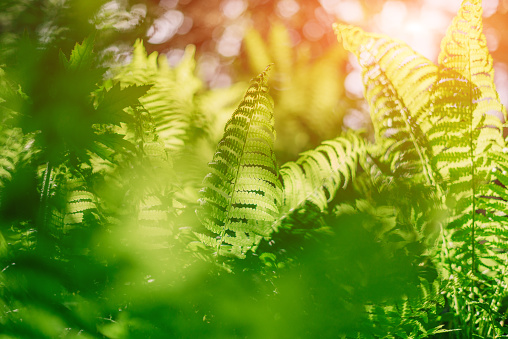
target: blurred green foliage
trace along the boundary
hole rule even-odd
[[[247,31],[244,41],[247,60],[250,71],[246,74],[256,74],[262,71],[267,64],[274,63],[274,73],[269,82],[274,100],[277,104],[277,117],[276,121],[277,141],[275,147],[280,164],[293,160],[303,151],[314,148],[323,141],[337,137],[342,131],[342,120],[347,111],[354,105],[345,95],[344,82],[346,71],[347,55],[343,49],[336,45],[319,57],[311,59],[310,47],[303,44],[293,47],[287,28],[280,23],[276,23],[271,26],[266,42],[258,31],[251,29]]]
[[[159,52],[148,53],[143,41],[130,39],[151,20],[133,24],[134,30],[116,37],[108,15],[123,16],[123,11],[100,12],[102,1],[4,1],[3,5],[0,70],[0,338],[203,338],[313,338],[317,337],[384,338],[467,337],[477,333],[495,336],[506,331],[506,282],[499,270],[506,255],[504,230],[497,229],[491,257],[468,248],[475,235],[469,228],[470,213],[451,221],[447,209],[457,197],[448,194],[446,181],[437,181],[444,189],[429,184],[413,148],[426,137],[411,138],[416,128],[405,130],[391,102],[401,93],[385,84],[376,72],[366,73],[366,88],[378,140],[371,144],[369,134],[358,130],[342,133],[344,113],[353,105],[343,87],[347,53],[337,46],[316,58],[304,44],[291,48],[290,31],[281,24],[273,24],[266,39],[256,30],[248,31],[244,40],[248,69],[239,72],[241,80],[274,64],[268,83],[239,83],[222,89],[210,89],[198,76],[194,46],[188,46],[180,63],[173,67]],[[501,225],[505,224],[506,158],[501,152],[491,154],[500,166],[487,190],[473,197],[484,210],[473,210],[472,219],[491,218]],[[236,256],[221,256],[221,245],[241,233],[225,223],[240,225],[250,239]],[[116,38],[135,44],[127,64],[118,63],[105,49]],[[275,205],[277,210],[267,224],[258,211]],[[458,96],[456,107],[477,107]],[[486,260],[467,273],[476,255]],[[224,210],[250,214],[219,217]],[[234,188],[243,192],[245,197],[233,202]],[[204,232],[218,237],[200,243]],[[284,190],[275,200],[271,186]],[[367,69],[380,61],[374,58],[362,66]],[[472,89],[473,83],[460,78],[462,85]],[[369,84],[372,90],[387,95],[369,96]],[[264,113],[263,124],[251,123]],[[268,164],[261,154],[277,160]],[[462,182],[458,183],[469,189],[472,181]],[[460,79],[450,71],[449,81]],[[257,225],[268,226],[261,235]],[[221,205],[212,199],[222,195]],[[270,92],[276,105],[272,112]],[[216,207],[202,211],[207,203]],[[492,271],[475,272],[493,266]],[[198,193],[204,186],[210,191]]]

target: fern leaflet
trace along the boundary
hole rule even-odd
[[[338,24],[334,26],[338,38],[343,42],[345,48],[356,55],[362,68],[365,96],[369,104],[372,119],[376,133],[376,142],[387,143],[386,149],[393,154],[399,154],[398,160],[398,167],[415,174],[423,172],[428,182],[434,185],[437,183],[434,172],[429,166],[431,155],[425,135],[425,130],[429,127],[424,124],[425,110],[437,72],[437,67],[424,57],[415,52],[404,43],[382,35],[367,33],[356,27]]]
[[[295,162],[288,162],[281,167],[281,173],[284,184],[284,205],[283,209],[284,213],[290,213],[307,201],[313,203],[322,211],[326,209],[328,202],[332,200],[340,187],[346,187],[349,181],[354,180],[359,160],[365,158],[366,149],[364,141],[357,135],[352,132],[348,132],[345,136],[324,142],[314,150],[309,151],[302,153],[300,158]]]
[[[193,46],[188,47],[183,61],[175,68],[170,68],[166,57],[160,56],[155,52],[148,56],[142,42],[138,39],[134,46],[133,58],[130,64],[119,69],[115,79],[122,81],[122,86],[135,84],[139,85],[150,84],[154,86],[139,100],[152,117],[158,134],[168,150],[176,150],[181,148],[188,139],[189,130],[203,119],[194,116],[195,110],[194,95],[202,86],[201,81],[192,74],[195,67]]]
[[[478,213],[484,185],[490,181],[492,166],[490,153],[498,153],[504,146],[501,118],[506,115],[504,107],[500,104],[493,80],[492,59],[486,46],[486,39],[482,32],[481,1],[464,1],[441,43],[442,50],[439,56],[440,69],[436,88],[432,98],[433,114],[432,121],[434,126],[429,130],[429,139],[434,151],[436,166],[443,176],[449,178],[449,190],[451,194],[449,200],[455,209],[455,217],[448,227],[453,231],[452,239],[460,240],[462,244],[458,249],[458,258],[469,258],[472,274],[478,274],[480,262],[475,258],[485,256],[487,243],[481,240],[489,224],[483,224],[482,219]]]
[[[281,185],[273,148],[275,136],[273,112],[273,102],[268,93],[267,80],[267,70],[252,80],[243,100],[226,125],[224,135],[209,166],[212,171],[204,179],[204,187],[201,191],[201,208],[197,212],[205,227],[217,236],[213,237],[202,234],[197,234],[201,241],[216,248],[218,255],[231,255],[243,258],[249,249],[254,249],[262,238],[269,236],[273,230],[272,225],[279,212],[278,207],[281,201]]]

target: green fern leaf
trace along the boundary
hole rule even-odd
[[[356,55],[362,68],[365,97],[369,104],[371,116],[376,134],[376,142],[386,144],[385,148],[393,155],[399,154],[397,161],[401,164],[409,164],[403,167],[415,175],[423,172],[429,183],[436,185],[435,171],[429,166],[432,155],[425,134],[429,126],[426,118],[427,106],[437,75],[437,67],[424,57],[414,51],[403,42],[382,35],[367,33],[356,27],[335,23],[334,28],[339,39],[343,44],[345,48]]]
[[[275,136],[273,110],[273,102],[268,93],[267,80],[267,70],[252,80],[243,100],[226,125],[224,135],[209,166],[212,171],[205,178],[200,200],[202,207],[197,212],[205,227],[215,235],[211,237],[203,235],[198,235],[202,242],[215,247],[218,255],[231,255],[244,258],[246,252],[255,248],[262,237],[268,237],[273,230],[272,226],[279,212],[278,207],[281,201],[281,185],[273,148]]]
[[[18,163],[23,162],[28,160],[31,153],[29,150],[31,139],[23,135],[19,129],[15,128],[0,128],[0,150],[1,148],[0,157],[0,193],[4,184],[12,179],[12,175],[15,170]]]
[[[477,181],[486,182],[491,168],[487,152],[499,152],[504,145],[501,119],[506,120],[506,110],[500,102],[493,80],[493,62],[486,45],[486,39],[482,32],[482,12],[481,1],[464,1],[441,43],[441,52],[439,56],[440,68],[437,87],[431,100],[434,113],[431,119],[434,126],[429,132],[431,142],[439,171],[446,177],[450,176],[451,182],[466,181],[473,182],[478,185]],[[471,162],[470,170],[456,171],[463,166],[456,166],[459,161]],[[461,176],[466,172],[471,173],[468,177]]]
[[[508,171],[508,155],[504,152],[500,152],[490,154],[490,159],[495,166],[491,173],[492,177],[496,180],[480,187],[479,194],[479,198],[476,203],[478,210],[485,211],[482,213],[477,213],[476,218],[480,226],[477,234],[482,250],[490,256],[491,262],[499,266],[497,267],[488,267],[493,271],[499,271],[499,267],[507,267],[506,266],[508,262],[506,256],[500,254],[508,251]]]
[[[477,333],[475,328],[482,317],[489,316],[490,312],[479,300],[484,298],[492,300],[492,307],[496,308],[494,300],[500,300],[506,293],[504,288],[494,288],[496,277],[502,280],[507,264],[506,257],[499,252],[505,245],[504,217],[507,211],[502,199],[505,195],[503,188],[491,183],[493,171],[501,170],[498,180],[503,181],[502,171],[507,171],[502,162],[496,165],[504,145],[502,120],[506,119],[506,111],[500,102],[493,80],[493,62],[486,45],[486,39],[482,32],[482,12],[481,1],[465,0],[442,40],[437,81],[430,103],[432,114],[429,118],[433,126],[427,132],[434,156],[434,166],[448,182],[447,204],[452,209],[452,216],[442,239],[454,245],[445,250],[450,271],[465,293],[457,293],[455,287],[453,296],[458,310],[460,304],[465,304],[474,315],[465,321],[469,324],[466,335]],[[463,272],[454,272],[453,265],[463,267]]]
[[[120,81],[123,87],[129,85],[152,85],[151,89],[139,100],[151,115],[155,125],[156,131],[168,150],[178,150],[189,140],[190,132],[193,128],[200,128],[199,124],[202,120],[198,114],[194,100],[195,94],[202,87],[202,82],[193,74],[195,67],[194,54],[195,48],[191,46],[187,47],[184,59],[175,69],[170,67],[166,57],[160,56],[155,52],[148,56],[142,42],[138,39],[134,46],[133,58],[130,64],[117,70],[116,79]]]
[[[433,110],[432,121],[434,125],[429,131],[429,139],[435,155],[436,167],[444,177],[449,179],[450,198],[455,206],[455,216],[460,222],[452,222],[449,226],[459,232],[469,229],[471,241],[468,248],[463,249],[471,252],[474,263],[476,242],[480,240],[483,227],[477,210],[481,199],[482,186],[490,181],[493,166],[490,154],[500,152],[504,146],[502,119],[507,115],[500,101],[493,82],[492,59],[486,46],[486,39],[482,32],[482,12],[481,1],[464,1],[441,43],[442,50],[439,56],[440,67],[437,85],[431,99]]]
[[[441,52],[439,56],[438,62],[441,67],[446,70],[452,70],[458,73],[476,85],[479,91],[479,101],[477,104],[475,115],[479,116],[487,114],[485,124],[491,126],[500,128],[499,119],[506,120],[506,109],[501,103],[494,82],[493,60],[487,48],[487,43],[486,38],[482,31],[483,26],[482,21],[482,11],[481,0],[464,0],[457,15],[454,19],[441,43]]]
[[[52,171],[49,184],[50,189],[49,194],[47,223],[49,232],[56,238],[61,238],[67,234],[72,230],[83,226],[84,217],[87,212],[97,212],[98,204],[98,200],[95,194],[91,192],[86,183],[85,178],[81,175],[68,173],[65,163],[56,168]]]
[[[339,46],[331,46],[319,56],[313,59],[306,45],[292,46],[290,30],[283,23],[275,22],[269,28],[267,42],[263,42],[262,34],[255,30],[248,30],[243,41],[247,58],[249,65],[250,73],[258,74],[268,63],[274,62],[274,71],[269,83],[273,91],[272,95],[277,105],[277,121],[276,126],[278,138],[275,148],[280,164],[296,159],[301,152],[317,147],[322,141],[332,139],[338,136],[348,104],[341,99],[344,94],[344,75],[341,69],[345,66],[346,52]]]
[[[76,190],[78,191],[70,191],[68,196],[67,209],[64,221],[65,226],[64,233],[66,233],[67,229],[70,225],[77,224],[81,224],[83,220],[84,212],[89,210],[93,210],[97,208],[95,195],[92,192]]]
[[[131,122],[133,117],[122,109],[127,107],[134,107],[139,104],[138,99],[147,93],[151,86],[129,86],[121,89],[119,84],[115,84],[112,88],[104,92],[96,110],[96,114],[98,115],[98,123],[109,124],[113,124],[119,126],[121,122]]]
[[[333,199],[337,191],[341,187],[346,187],[349,181],[354,179],[359,161],[365,158],[366,148],[364,140],[353,132],[349,132],[344,136],[325,142],[314,150],[309,151],[302,153],[300,158],[295,162],[288,162],[281,167],[281,173],[284,185],[284,205],[283,209],[284,213],[290,213],[307,201],[314,203],[320,210],[325,210],[329,201]]]
[[[145,186],[141,189],[138,210],[138,220],[143,232],[144,238],[148,243],[150,249],[167,247],[168,236],[173,235],[173,217],[175,216],[173,206],[174,184],[174,173],[171,161],[162,143],[156,140],[156,135],[152,134],[150,139],[149,133],[145,133],[146,140],[142,143],[143,147],[143,154],[142,159],[147,179],[151,182],[144,182]],[[160,173],[168,173],[168,176],[161,176]]]

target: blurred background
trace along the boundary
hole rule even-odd
[[[339,45],[332,29],[332,22],[342,22],[359,26],[368,31],[385,34],[402,40],[432,61],[437,62],[441,39],[462,1],[458,0],[422,0],[400,1],[372,0],[328,0],[312,1],[290,0],[213,0],[167,0],[137,3],[124,1],[109,2],[103,6],[100,13],[124,11],[124,16],[111,16],[110,24],[120,30],[133,29],[140,20],[140,16],[146,13],[146,50],[166,54],[171,64],[175,65],[182,58],[185,45],[194,44],[197,48],[198,74],[211,88],[226,87],[256,75],[270,62],[275,62],[276,74],[272,85],[276,108],[276,129],[279,134],[276,148],[281,161],[293,160],[297,154],[339,134],[341,130],[348,128],[370,128],[369,116],[363,98],[360,70],[354,57],[345,53]],[[508,30],[508,0],[484,0],[484,30],[494,61],[495,79],[503,104],[508,105],[508,37],[502,33]],[[116,46],[128,60],[130,44]]]
[[[399,247],[400,229],[412,224],[413,208],[431,216],[432,207],[426,187],[406,187],[401,183],[381,191],[364,175],[339,196],[346,206],[323,215],[307,205],[286,221],[287,228],[261,244],[256,255],[232,263],[235,274],[230,275],[198,256],[203,254],[187,246],[200,224],[195,215],[202,182],[226,123],[242,98],[250,79],[274,62],[269,88],[275,102],[276,154],[280,164],[297,159],[298,154],[340,134],[347,129],[365,129],[368,137],[373,135],[367,105],[364,101],[359,66],[337,41],[331,26],[335,22],[354,24],[366,30],[401,39],[433,61],[437,61],[440,41],[462,1],[458,0],[385,1],[381,0],[160,0],[93,0],[0,0],[0,210],[0,338],[48,338],[81,336],[89,338],[246,337],[314,337],[317,330],[325,337],[380,326],[363,312],[368,301],[377,307],[413,293],[423,274],[430,283],[437,276],[430,260],[423,255],[427,244],[414,231],[403,232],[405,247]],[[132,111],[131,130],[122,131],[131,148],[113,147],[104,159],[84,152],[106,131],[91,129],[100,120],[89,113],[98,111],[90,103],[114,85],[151,84],[150,101],[145,95],[146,111]],[[495,79],[502,102],[508,105],[508,0],[484,0],[484,32],[494,60]],[[93,59],[105,72],[72,73],[58,63],[71,57],[74,46],[91,36],[95,39]],[[435,308],[445,302],[432,302],[436,324],[422,314],[429,328],[445,323],[448,310]],[[49,211],[58,217],[62,227],[48,230],[52,240],[40,238]],[[117,87],[117,100],[136,101],[147,89],[136,91],[128,98]],[[163,69],[154,57],[147,57],[144,51],[166,57],[172,69]],[[384,321],[388,330],[404,322],[396,316],[392,322]],[[154,96],[164,105],[149,106]],[[79,134],[88,123],[90,135]],[[151,121],[168,115],[174,120]],[[435,215],[427,225],[433,230]]]
[[[235,85],[246,89],[246,82],[265,68],[268,63],[276,63],[271,85],[276,105],[277,153],[281,163],[294,159],[302,151],[313,148],[325,140],[335,137],[346,128],[370,128],[368,113],[364,101],[359,68],[354,57],[346,53],[338,43],[332,29],[332,23],[339,22],[357,25],[368,31],[385,34],[402,40],[436,63],[441,41],[453,16],[460,6],[461,0],[413,0],[409,1],[363,0],[323,0],[317,1],[287,0],[116,0],[112,1],[10,0],[0,4],[0,33],[1,54],[9,53],[8,44],[27,31],[37,32],[40,42],[48,44],[57,42],[60,47],[82,40],[94,28],[98,30],[96,41],[104,66],[128,64],[131,59],[134,39],[142,38],[148,53],[155,51],[166,56],[171,65],[177,65],[184,55],[185,46],[191,44],[196,46],[197,74],[207,88],[218,89]],[[495,80],[502,103],[508,105],[508,37],[504,33],[508,28],[508,0],[483,0],[484,31],[494,62]],[[227,115],[219,123],[226,123]]]
[[[228,86],[241,75],[242,69],[237,68],[245,64],[248,50],[245,45],[244,39],[250,29],[256,29],[262,37],[266,38],[273,26],[279,23],[284,25],[288,31],[291,47],[296,50],[308,48],[313,59],[322,55],[337,43],[331,27],[333,22],[342,22],[359,26],[369,31],[384,34],[403,40],[417,51],[433,61],[437,61],[440,41],[462,1],[458,0],[441,1],[437,0],[390,1],[382,0],[331,0],[309,1],[285,0],[274,1],[266,0],[181,1],[175,0],[160,1],[150,12],[154,12],[153,21],[146,33],[148,49],[166,53],[171,63],[176,64],[183,54],[184,47],[188,44],[196,45],[199,53],[200,63],[200,75],[213,87]],[[484,32],[487,38],[489,48],[496,62],[497,82],[499,86],[506,86],[507,69],[506,71],[508,38],[502,34],[507,28],[508,0],[483,0]],[[127,5],[125,1],[109,2],[105,7],[122,8],[133,14],[141,9],[146,14],[146,7],[142,4]],[[348,94],[359,96],[358,80],[348,79],[345,86]],[[504,93],[502,102],[507,103],[508,97]],[[128,21],[114,24],[128,26]],[[353,74],[350,78],[359,78]]]

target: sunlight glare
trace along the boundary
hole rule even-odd
[[[423,21],[415,21],[407,24],[407,38],[403,40],[407,40],[409,45],[417,52],[421,54],[427,58],[431,60],[437,60],[438,50],[436,47],[436,42],[433,33],[428,30],[428,28]]]
[[[361,4],[356,1],[348,0],[342,0],[344,1],[336,0],[320,0],[322,7],[329,13],[335,16],[341,20],[348,23],[357,23],[361,22],[364,18],[364,13]]]
[[[232,57],[238,55],[241,45],[245,30],[245,26],[238,24],[231,24],[233,25],[227,26],[219,40],[217,46],[217,51],[221,54],[226,57]]]
[[[152,44],[161,44],[172,38],[177,32],[180,27],[184,22],[184,16],[182,12],[175,10],[171,10],[166,12],[160,17],[154,21],[153,25],[149,28],[147,34],[151,38],[147,41]]]
[[[138,25],[144,19],[147,14],[147,9],[145,4],[137,4],[130,7],[130,12],[126,9],[125,5],[116,1],[109,1],[102,6],[98,12],[94,21],[97,29],[103,29],[107,27],[112,27],[119,31],[127,31]]]
[[[427,7],[429,7],[447,11],[448,12],[452,15],[454,15],[460,7],[462,0],[425,0],[424,2]]]
[[[234,19],[238,18],[247,8],[247,4],[245,1],[241,0],[230,0],[225,2],[223,2],[221,8],[222,6],[222,11],[224,15],[228,18],[233,20]]]
[[[419,12],[419,22],[424,23],[428,30],[429,29],[434,30],[434,33],[437,34],[444,35],[445,32],[450,23],[451,17],[444,12],[435,8],[423,7]]]
[[[499,33],[495,28],[489,27],[491,28],[484,29],[484,34],[486,38],[487,42],[487,46],[489,50],[491,53],[497,50],[499,46],[500,38]]]
[[[499,4],[499,0],[483,0],[482,4],[483,8],[483,17],[489,17],[494,14],[497,10]]]
[[[440,33],[445,31],[449,24],[451,17],[447,12],[434,6],[425,6],[417,11],[410,4],[406,4],[401,1],[389,1],[384,4],[382,11],[374,17],[374,21],[380,32],[394,38],[401,39],[417,52],[433,61],[437,61],[437,56],[439,51]]]
[[[292,0],[282,0],[277,3],[277,14],[282,17],[286,18],[290,18],[291,17],[299,11],[300,7],[298,3],[296,1]]]
[[[501,63],[494,63],[494,80],[499,96],[501,103],[507,107],[508,107],[508,65]]]
[[[219,69],[220,63],[219,57],[212,53],[204,53],[199,59],[197,64],[198,66],[197,70],[199,75],[201,79],[208,83],[212,81],[216,75]]]
[[[178,4],[178,0],[160,0],[159,5],[161,7],[167,9],[171,9],[175,8]]]
[[[303,28],[303,32],[306,38],[311,41],[316,41],[320,39],[323,35],[325,32],[322,26],[317,23],[318,22],[310,21],[305,24]]]
[[[172,67],[174,67],[179,64],[179,63],[183,58],[185,54],[185,50],[183,49],[178,49],[178,48],[170,51],[166,54],[168,62]]]
[[[387,1],[384,5],[382,10],[380,14],[380,24],[383,28],[388,29],[395,29],[400,30],[405,19],[407,15],[407,10],[406,6],[403,2],[399,1]]]
[[[361,68],[355,56],[351,55],[349,57],[349,63],[353,68],[346,77],[345,82],[344,80],[344,85],[346,89],[346,93],[349,97],[353,99],[362,98],[364,94],[364,88],[362,80],[361,72]]]
[[[334,12],[335,8],[338,4],[341,1],[339,0],[319,0],[319,1],[321,5],[327,12],[332,13]]]
[[[370,117],[366,115],[367,110],[363,111],[355,109],[352,109],[347,112],[349,113],[344,116],[343,125],[349,129],[357,130],[363,128],[365,128],[366,123],[370,118]]]
[[[193,25],[193,19],[187,16],[185,16],[183,22],[179,28],[177,32],[177,34],[182,35],[184,35],[188,33],[191,29]]]

